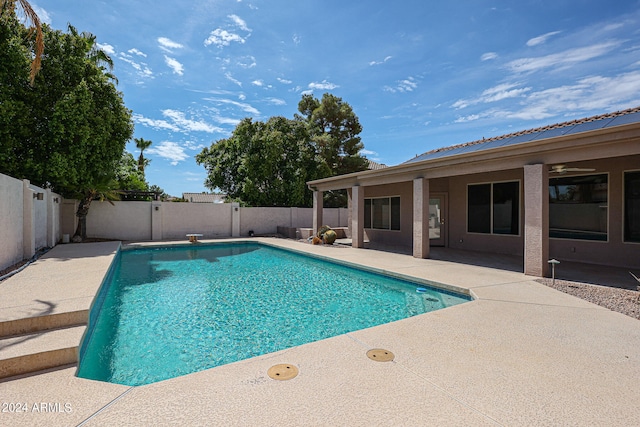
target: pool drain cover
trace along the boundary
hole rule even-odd
[[[380,362],[386,362],[393,361],[394,359],[394,354],[391,352],[387,350],[381,349],[372,349],[367,352],[367,357],[371,359],[372,360]]]
[[[288,364],[279,364],[273,366],[269,369],[267,373],[270,378],[277,380],[282,380],[280,381],[289,380],[295,378],[298,374],[298,370],[295,366]]]

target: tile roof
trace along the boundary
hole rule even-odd
[[[376,170],[383,169],[389,166],[387,166],[387,165],[375,162],[368,159],[367,160],[368,164],[367,166],[367,170]]]
[[[503,135],[487,139],[483,139],[428,151],[403,163],[410,163],[424,160],[445,157],[470,152],[527,142],[559,136],[589,131],[636,122],[640,122],[640,107],[574,120]]]
[[[224,203],[224,198],[225,200],[226,195],[222,194],[202,193],[182,193],[182,198],[187,201],[193,203]]]

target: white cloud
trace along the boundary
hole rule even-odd
[[[249,104],[239,102],[227,99],[221,98],[203,98],[206,100],[214,103],[230,105],[241,108],[244,112],[252,114],[256,116],[260,116],[260,111],[255,108]]]
[[[175,166],[180,162],[185,160],[190,157],[185,153],[185,149],[177,143],[169,141],[163,141],[156,145],[152,146],[145,151],[150,154],[154,154],[160,157],[170,160],[170,164]]]
[[[616,47],[620,45],[620,42],[614,41],[600,43],[595,45],[567,50],[563,52],[532,58],[523,58],[512,61],[507,64],[507,68],[516,73],[531,73],[546,68],[571,66],[607,54]]]
[[[113,55],[117,52],[115,52],[115,48],[111,45],[107,44],[96,43],[96,47],[101,50],[108,55]]]
[[[529,92],[520,103],[501,109],[486,110],[482,112],[458,118],[455,122],[459,123],[488,118],[530,120],[541,120],[559,116],[588,114],[595,112],[620,110],[640,105],[640,71],[632,72],[609,77],[603,76],[592,76],[578,81],[574,84],[569,84],[542,90]]]
[[[299,45],[301,42],[301,36],[297,35],[299,34],[295,34],[292,36],[292,40],[295,45]]]
[[[124,62],[129,64],[136,70],[136,74],[143,79],[148,78],[153,78],[154,76],[152,70],[148,68],[147,64],[143,63],[139,63],[131,59],[131,55],[129,55],[121,51],[118,58]]]
[[[277,79],[280,83],[287,84],[291,84],[294,83],[290,80],[283,79],[281,78],[277,78]]]
[[[242,82],[234,78],[230,72],[226,72],[228,73],[225,73],[225,77],[232,82],[236,84],[240,87],[242,87]]]
[[[377,156],[378,154],[377,152],[365,149],[361,149],[363,150],[360,150],[360,154],[367,156],[371,155],[372,156]]]
[[[263,87],[264,86],[264,82],[262,80],[258,79],[259,80],[255,80],[251,83],[254,85],[259,87]]]
[[[509,98],[521,97],[532,89],[530,87],[522,88],[518,88],[519,84],[511,83],[506,83],[484,90],[479,98],[471,99],[462,99],[455,102],[452,107],[456,109],[460,109],[465,108],[471,105],[475,105],[481,103],[487,103],[494,102]]]
[[[204,45],[207,46],[213,44],[220,47],[223,46],[229,46],[233,42],[237,42],[243,44],[246,42],[246,39],[237,34],[231,33],[224,29],[218,28],[210,33],[210,36],[204,41]]]
[[[39,18],[42,23],[47,23],[45,24],[51,25],[52,21],[50,16],[48,12],[44,9],[31,2],[30,5],[31,3],[32,8]]]
[[[396,82],[396,86],[392,87],[390,86],[386,86],[382,89],[385,91],[394,93],[401,92],[401,93],[410,92],[414,91],[418,87],[418,83],[415,78],[410,76],[406,79],[400,80]]]
[[[165,120],[160,120],[150,119],[143,116],[139,114],[134,113],[132,116],[135,122],[147,127],[150,127],[157,130],[167,130],[177,132],[181,129],[175,125],[170,123]]]
[[[527,41],[526,45],[530,47],[545,43],[547,40],[549,38],[562,32],[560,31],[553,31],[555,32],[550,32],[537,37],[532,38]]]
[[[484,61],[493,60],[497,58],[499,58],[498,57],[497,53],[493,52],[488,52],[484,54],[480,57],[481,61]]]
[[[332,90],[339,87],[338,85],[331,83],[326,80],[321,81],[323,82],[313,82],[308,85],[309,90]]]
[[[187,119],[184,113],[176,110],[166,109],[162,111],[163,116],[169,118],[181,131],[190,132],[208,132],[206,133],[222,132],[222,129],[211,125],[203,121],[199,121]]]
[[[170,53],[171,53],[176,49],[182,49],[184,46],[181,44],[171,40],[171,39],[164,37],[159,37],[157,40],[159,44],[160,48]]]
[[[237,63],[240,67],[247,69],[253,68],[257,66],[256,60],[254,56],[248,55],[249,56],[245,56],[238,58]]]
[[[133,48],[127,51],[127,52],[131,54],[133,54],[144,57],[148,57],[146,56],[148,55],[135,48]]]
[[[183,75],[184,68],[182,64],[180,62],[173,58],[164,55],[165,61],[166,64],[172,69],[174,74],[177,74],[181,76]]]
[[[236,15],[234,14],[228,16],[240,29],[248,32],[252,31],[247,27],[246,22]]]
[[[387,56],[381,61],[370,61],[369,64],[371,66],[384,64],[385,63],[391,59],[392,59],[392,56]]]
[[[266,101],[267,102],[270,104],[274,105],[281,106],[287,105],[286,101],[283,100],[278,98],[267,98]]]

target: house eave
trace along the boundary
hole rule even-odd
[[[585,161],[593,159],[640,154],[640,122],[575,134],[565,135],[513,145],[489,149],[391,166],[381,170],[371,170],[332,177],[307,182],[309,188],[315,191],[325,191],[342,189],[360,185],[374,185],[407,181],[417,178],[438,178],[499,170],[518,168],[527,164],[542,163],[546,164]]]

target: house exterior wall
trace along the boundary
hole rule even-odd
[[[383,185],[372,187],[364,187],[364,198],[388,197],[399,196],[401,214],[399,231],[387,230],[381,230],[366,228],[364,230],[365,236],[368,240],[388,245],[412,247],[413,233],[413,189],[412,182],[403,182],[403,183]]]
[[[624,223],[623,219],[624,207],[624,172],[640,170],[640,156],[628,156],[582,163],[581,167],[596,168],[595,172],[580,172],[579,174],[593,174],[608,173],[608,240],[604,242],[551,238],[549,242],[550,250],[550,257],[562,260],[635,268],[640,268],[640,243],[631,243],[624,242]]]
[[[429,180],[430,193],[445,193],[448,197],[447,215],[445,221],[449,238],[448,247],[452,248],[494,253],[524,256],[525,218],[524,168],[456,176],[446,178]],[[634,268],[640,267],[640,243],[624,242],[623,231],[624,195],[624,172],[640,170],[640,156],[628,156],[623,157],[581,162],[572,166],[595,169],[595,171],[571,172],[564,175],[550,174],[548,177],[608,174],[608,238],[607,242],[569,239],[549,238],[549,246],[548,257],[562,260]],[[520,184],[519,235],[508,235],[472,233],[467,232],[467,186],[471,184],[493,183],[517,180]],[[401,231],[394,231],[365,229],[366,236],[372,242],[411,248],[413,243],[412,211],[413,207],[412,182],[397,183],[365,187],[365,198],[397,196],[401,196]],[[578,218],[566,218],[570,222],[580,221]]]
[[[523,255],[523,220],[524,206],[522,194],[523,169],[450,177],[449,182],[449,215],[448,222],[449,244],[451,248],[507,254]],[[493,183],[507,181],[520,181],[520,230],[519,235],[493,235],[467,232],[467,186],[471,184]]]

